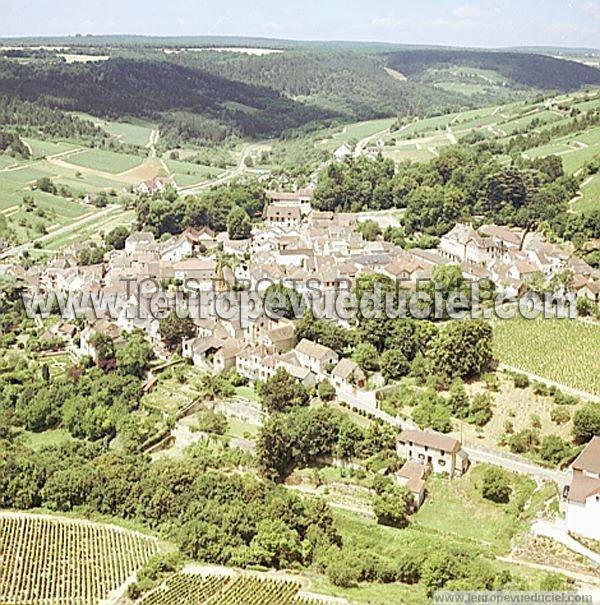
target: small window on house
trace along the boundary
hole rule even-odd
[[[444,467],[446,463],[445,460],[441,459],[439,460],[438,461],[438,465]]]

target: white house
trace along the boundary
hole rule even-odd
[[[294,350],[300,364],[318,376],[326,374],[329,368],[334,366],[338,361],[338,355],[330,348],[303,338],[296,346]]]
[[[533,278],[534,275],[539,272],[539,269],[534,265],[526,261],[516,260],[509,268],[507,272],[509,277],[513,279],[522,281],[527,280]]]
[[[146,180],[140,182],[137,188],[138,193],[142,194],[151,195],[155,193],[160,193],[164,190],[167,185],[175,185],[172,179],[165,177],[156,177],[153,179]]]
[[[132,254],[139,252],[155,251],[156,247],[155,239],[153,234],[149,232],[135,232],[129,235],[125,241],[125,253]]]
[[[340,388],[352,391],[357,388],[362,388],[366,381],[366,376],[360,367],[353,361],[347,358],[341,358],[331,373],[331,380],[333,385],[336,389]]]
[[[588,444],[572,464],[573,476],[567,498],[566,523],[569,531],[591,539],[600,540],[600,436],[595,436]]]
[[[267,191],[266,193],[269,203],[276,203],[277,205],[284,206],[297,207],[300,209],[301,215],[305,216],[309,214],[311,209],[310,201],[312,198],[312,190],[306,189],[302,189],[295,192],[287,192]]]
[[[290,206],[278,204],[270,204],[267,209],[265,220],[266,225],[270,227],[277,226],[288,228],[291,228],[299,225],[302,218],[300,207],[296,206]]]
[[[334,157],[339,160],[341,160],[347,157],[352,155],[352,150],[351,148],[348,144],[344,143],[334,151]]]
[[[195,280],[189,285],[191,287],[206,291],[212,289],[216,276],[217,264],[216,260],[209,258],[188,258],[175,262],[173,265],[174,277],[183,281],[188,280]]]

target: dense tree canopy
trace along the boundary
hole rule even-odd
[[[481,215],[500,224],[511,224],[531,229],[543,221],[562,221],[568,202],[577,190],[577,180],[563,175],[561,160],[556,156],[521,167],[515,163],[506,167],[489,153],[472,148],[453,146],[440,151],[440,156],[428,163],[417,164],[403,163],[395,170],[393,162],[380,156],[373,160],[364,156],[330,164],[321,171],[316,189],[313,204],[319,209],[341,211],[358,211],[367,209],[406,208],[403,223],[407,233],[424,233],[432,235],[442,235],[451,229],[457,221]]]

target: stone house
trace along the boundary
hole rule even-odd
[[[409,461],[428,466],[435,473],[446,473],[451,476],[463,474],[467,470],[469,463],[468,455],[461,449],[461,443],[456,439],[438,432],[411,429],[402,431],[397,440],[397,454]]]

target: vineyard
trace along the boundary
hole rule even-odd
[[[563,385],[600,396],[600,374],[597,370],[600,356],[600,325],[571,320],[536,320],[512,319],[494,323],[494,345],[495,353],[501,361],[520,370],[533,373]]]
[[[117,527],[90,522],[36,515],[1,512],[0,517],[0,604],[5,605],[95,605],[124,583],[129,576],[147,562],[158,550],[157,540],[138,533]]]
[[[298,595],[301,585],[296,582],[268,579],[245,575],[240,575],[236,577],[228,576],[200,575],[182,572],[171,577],[162,585],[139,600],[135,605],[293,605],[318,605],[323,602],[304,598]]]

